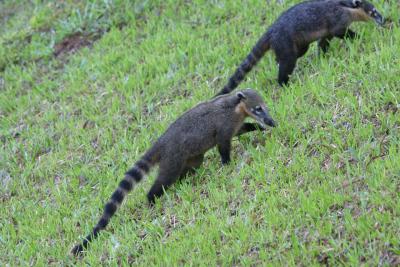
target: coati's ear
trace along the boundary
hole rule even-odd
[[[361,6],[362,2],[362,0],[342,0],[338,3],[340,3],[340,5],[350,8],[357,8]]]
[[[360,7],[362,3],[362,0],[353,0],[353,7]]]
[[[237,96],[239,100],[246,99],[246,97],[243,92],[238,91],[240,92],[236,93],[236,97]]]

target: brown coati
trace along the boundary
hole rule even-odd
[[[219,96],[210,101],[199,104],[185,113],[173,123],[169,127],[166,131],[130,170],[126,172],[124,178],[105,206],[103,214],[91,233],[78,245],[73,248],[72,253],[76,255],[83,251],[91,240],[97,237],[100,231],[105,228],[129,191],[149,172],[150,168],[157,164],[159,165],[158,175],[147,196],[148,200],[151,204],[163,194],[165,190],[179,178],[202,164],[204,153],[216,145],[223,165],[230,162],[231,142],[233,136],[254,130],[254,125],[250,123],[244,124],[245,117],[253,117],[263,128],[267,125],[274,127],[276,122],[271,118],[265,103],[257,92],[250,89],[246,89],[235,94]]]
[[[324,53],[327,50],[330,40],[335,37],[342,38],[354,38],[357,34],[348,28],[352,22],[373,19],[379,24],[383,25],[383,18],[370,2],[358,0],[314,0],[300,3],[292,7],[283,13],[269,28],[258,41],[250,53],[237,69],[223,89],[217,94],[219,95],[228,93],[235,89],[249,71],[253,68],[266,52],[270,49],[274,50],[279,67],[278,81],[280,85],[287,84],[290,75],[293,71],[295,67],[297,59],[305,54],[309,47],[310,43],[319,40],[318,45]]]

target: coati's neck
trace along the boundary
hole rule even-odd
[[[371,19],[362,8],[344,8],[350,13],[352,20],[352,21],[356,22],[357,21],[367,21]]]
[[[245,103],[241,102],[239,102],[236,106],[234,111],[236,115],[239,119],[243,119],[244,120],[248,115]]]
[[[211,101],[215,103],[217,105],[221,106],[225,113],[230,113],[232,117],[232,121],[233,121],[238,124],[242,123],[247,116],[248,116],[246,111],[245,104],[245,103],[240,100],[235,94],[231,94],[227,95],[222,95],[217,97],[212,100]]]

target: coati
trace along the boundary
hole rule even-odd
[[[234,136],[254,130],[254,125],[250,123],[244,124],[245,117],[250,117],[256,120],[261,127],[270,126],[275,128],[275,122],[271,117],[265,103],[257,92],[251,89],[247,89],[234,94],[219,96],[207,102],[201,103],[185,113],[173,123],[169,127],[165,132],[131,169],[126,172],[124,178],[105,206],[103,214],[91,233],[82,242],[73,248],[72,253],[77,255],[85,249],[90,241],[98,236],[99,232],[105,228],[125,197],[154,165],[159,164],[158,176],[147,195],[149,203],[153,204],[156,198],[160,197],[169,186],[192,170],[199,167],[202,163],[205,152],[217,145],[222,164],[230,163],[231,140]]]
[[[293,71],[295,67],[297,59],[303,56],[308,50],[310,43],[318,40],[318,46],[323,52],[327,51],[331,39],[335,37],[342,38],[354,38],[357,34],[348,28],[352,22],[373,19],[380,25],[384,24],[384,19],[370,2],[363,0],[313,0],[300,3],[290,8],[280,15],[280,16],[261,37],[246,58],[236,70],[222,90],[217,95],[225,94],[230,92],[235,89],[245,76],[257,63],[270,48],[274,51],[279,65],[278,83],[282,86],[288,82],[289,76]]]

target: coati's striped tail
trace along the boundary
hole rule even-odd
[[[267,31],[258,41],[246,58],[236,70],[234,74],[230,78],[228,82],[224,87],[217,95],[227,94],[234,90],[238,85],[245,77],[248,72],[254,67],[263,56],[270,48],[269,35],[271,34]]]
[[[108,224],[111,218],[115,213],[118,208],[122,203],[125,197],[134,187],[137,183],[141,181],[144,175],[148,173],[153,164],[151,161],[146,159],[148,157],[145,156],[137,162],[135,164],[130,170],[125,173],[125,177],[119,184],[118,188],[115,190],[110,199],[105,206],[104,211],[102,216],[93,230],[90,234],[86,236],[82,243],[77,245],[72,249],[71,253],[78,255],[87,247],[89,243],[98,236],[100,231],[104,229]]]

